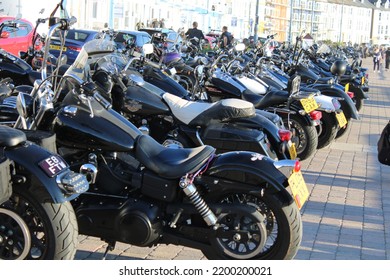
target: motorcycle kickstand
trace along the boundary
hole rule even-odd
[[[106,260],[106,258],[108,254],[109,251],[113,251],[115,247],[116,242],[114,241],[105,241],[107,242],[107,246],[104,254],[102,260]]]

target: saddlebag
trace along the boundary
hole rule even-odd
[[[10,165],[10,161],[7,159],[1,159],[1,156],[0,159],[0,204],[1,204],[7,200],[8,200],[11,195],[12,190],[11,187]]]

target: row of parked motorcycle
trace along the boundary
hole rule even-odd
[[[108,243],[104,258],[118,241],[138,246],[153,246],[159,244],[176,244],[198,249],[209,259],[292,259],[298,253],[303,231],[300,210],[309,195],[301,170],[300,161],[311,157],[316,150],[325,147],[348,130],[351,119],[357,119],[368,89],[367,75],[358,58],[350,65],[340,55],[314,48],[306,49],[299,46],[299,39],[294,49],[288,48],[268,53],[267,42],[262,48],[246,49],[242,43],[230,49],[204,54],[195,51],[196,46],[187,54],[165,47],[163,35],[144,46],[143,53],[136,53],[130,40],[125,50],[118,51],[112,39],[115,35],[114,31],[103,32],[101,38],[85,43],[73,65],[66,65],[66,59],[53,59],[49,52],[51,38],[55,32],[65,33],[77,19],[68,16],[61,1],[48,19],[39,19],[36,23],[49,22],[49,30],[44,42],[44,48],[36,52],[32,49],[18,57],[0,49],[0,147],[0,259],[72,259],[76,255],[78,234],[98,237]],[[41,64],[31,63],[39,58]],[[61,18],[54,15],[61,10]]]

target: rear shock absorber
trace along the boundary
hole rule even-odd
[[[182,189],[186,195],[194,205],[197,211],[200,213],[207,225],[212,226],[216,225],[217,221],[217,217],[215,215],[210,209],[198,192],[196,186],[193,184],[191,179],[187,176],[183,176],[181,179],[179,184]]]

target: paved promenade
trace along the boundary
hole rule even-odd
[[[368,58],[363,61],[363,67],[369,67],[370,100],[366,100],[360,115],[362,120],[353,120],[351,129],[349,133],[338,139],[328,147],[317,151],[312,158],[302,162],[305,179],[310,192],[310,198],[306,205],[301,209],[304,229],[302,245],[295,259],[308,260],[314,259],[327,260],[341,259],[348,260],[361,260],[390,259],[390,166],[381,165],[377,160],[377,143],[381,131],[390,118],[390,72],[382,71],[376,74],[372,70],[372,59]],[[109,252],[108,259],[205,259],[200,251],[180,246],[167,245],[161,245],[151,248],[142,248],[118,243],[114,251]],[[76,259],[101,259],[106,246],[105,243],[96,238],[81,236]]]

